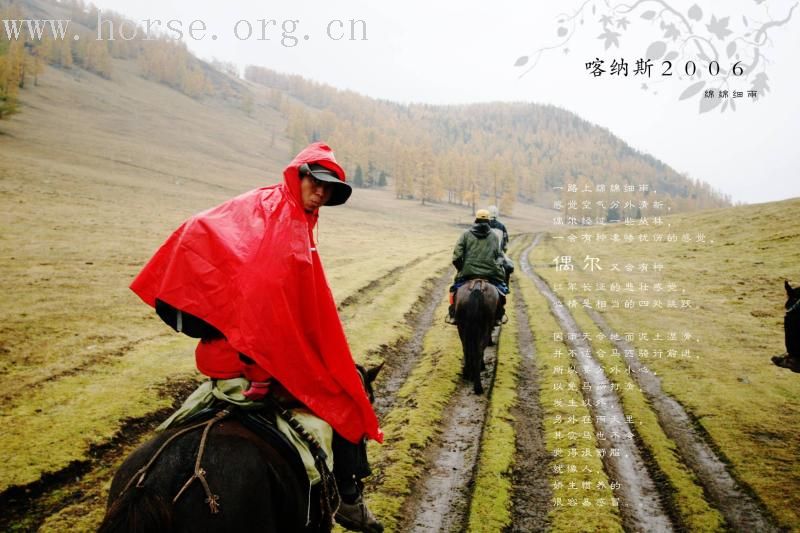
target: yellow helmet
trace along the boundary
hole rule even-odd
[[[487,221],[487,223],[490,219],[490,215],[489,211],[484,209],[481,209],[476,212],[476,220]]]

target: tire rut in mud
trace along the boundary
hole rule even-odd
[[[145,416],[123,420],[120,428],[111,439],[104,443],[90,446],[84,459],[75,459],[59,471],[44,473],[37,481],[23,485],[12,486],[0,493],[0,531],[37,531],[48,516],[55,514],[67,506],[80,501],[83,496],[82,491],[79,487],[81,479],[95,469],[115,462],[145,435],[176,410],[183,401],[197,386],[197,382],[190,380],[168,381],[161,387],[161,395],[172,399],[172,405],[158,410]],[[65,494],[56,498],[49,498],[58,492]],[[20,529],[20,523],[25,523],[24,528]]]
[[[655,411],[660,425],[667,436],[675,442],[683,462],[695,473],[701,484],[708,500],[724,517],[728,526],[737,531],[752,531],[767,532],[780,530],[765,510],[762,503],[750,495],[752,491],[741,486],[728,470],[724,461],[720,459],[703,435],[696,429],[693,419],[680,403],[662,391],[660,378],[648,371],[642,371],[645,367],[637,357],[635,349],[623,338],[615,334],[600,313],[593,309],[587,309],[588,314],[606,336],[625,357],[627,364],[631,367],[633,376]]]
[[[526,307],[521,297],[515,297],[514,303],[518,326],[518,342],[520,362],[517,390],[517,404],[511,411],[516,438],[516,449],[512,474],[512,521],[509,531],[523,533],[548,530],[548,516],[552,495],[548,481],[548,470],[550,463],[550,456],[547,452],[544,438],[543,411],[539,402],[540,392],[538,369],[534,360],[536,353]],[[514,283],[515,293],[520,294],[519,283]]]
[[[42,386],[47,383],[56,382],[61,379],[82,374],[87,370],[96,367],[105,363],[111,358],[121,358],[127,354],[140,344],[152,341],[157,339],[171,336],[173,331],[164,331],[166,332],[130,340],[123,343],[119,346],[112,348],[98,350],[85,360],[73,367],[68,368],[39,379],[24,383],[19,384],[19,389]],[[6,396],[7,400],[11,399],[11,396]]]
[[[420,532],[461,531],[466,529],[473,484],[480,453],[480,446],[496,372],[497,353],[500,341],[500,332],[498,327],[493,336],[496,340],[495,346],[489,347],[484,352],[486,367],[480,375],[485,387],[484,395],[476,395],[471,384],[464,381],[453,395],[443,417],[446,422],[436,442],[429,446],[429,450],[426,454],[427,460],[426,476],[415,483],[410,500],[404,505],[406,520],[400,529],[404,531]]]
[[[340,313],[349,307],[360,304],[372,301],[372,294],[376,291],[391,285],[396,282],[399,273],[413,266],[424,259],[426,257],[417,257],[405,264],[397,266],[381,276],[371,281],[340,302],[337,309]]]
[[[534,272],[528,260],[529,251],[538,244],[541,234],[522,252],[520,260],[521,271],[531,279],[538,290],[548,301],[552,313],[567,336],[569,345],[575,354],[575,368],[582,380],[590,384],[590,390],[584,392],[584,397],[590,405],[596,430],[609,436],[606,440],[598,443],[598,447],[605,449],[603,463],[610,479],[620,484],[618,499],[625,529],[632,531],[674,531],[672,521],[662,502],[662,496],[649,470],[647,461],[632,438],[623,438],[627,434],[634,435],[634,430],[627,422],[620,402],[602,368],[593,357],[590,345],[580,335],[580,329],[566,307],[560,301],[544,280]],[[611,436],[617,434],[620,438],[612,441]],[[569,340],[572,332],[575,340]],[[610,453],[613,447],[618,453]]]
[[[423,283],[423,293],[405,317],[406,322],[411,329],[411,334],[390,345],[383,345],[369,354],[379,356],[385,361],[385,366],[380,375],[376,387],[374,407],[376,414],[380,417],[385,416],[391,409],[394,404],[397,392],[405,382],[421,356],[424,337],[433,324],[435,319],[434,314],[441,301],[442,296],[451,278],[451,270],[449,266],[433,277]]]

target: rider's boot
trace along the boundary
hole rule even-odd
[[[496,308],[495,325],[499,325],[503,324],[506,317],[505,312],[505,306],[506,300],[503,296],[498,303],[497,310]]]
[[[456,323],[455,318],[455,306],[454,304],[450,304],[448,310],[448,316],[445,321],[449,324],[454,324]]]
[[[346,529],[353,531],[369,533],[382,533],[384,529],[383,525],[376,519],[364,502],[359,482],[359,489],[354,497],[351,495],[349,502],[346,496],[341,494],[342,500],[335,516],[336,522]]]
[[[335,521],[346,529],[368,533],[383,533],[384,527],[369,510],[363,498],[363,485],[360,481],[371,473],[367,460],[366,449],[366,444],[363,440],[356,444],[351,443],[334,432],[333,442],[334,460],[334,474],[341,499],[340,505],[335,516]]]

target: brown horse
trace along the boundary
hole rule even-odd
[[[491,342],[491,334],[494,326],[499,298],[498,289],[488,281],[484,279],[473,279],[458,288],[455,297],[455,316],[464,356],[463,376],[474,383],[474,392],[481,395],[483,391],[480,377],[480,373],[483,366],[483,353],[485,349]]]
[[[122,532],[223,532],[256,530],[269,533],[330,531],[332,514],[337,504],[335,484],[332,478],[311,488],[300,456],[279,437],[265,438],[250,418],[217,415],[164,431],[135,450],[123,463],[115,475],[110,488],[107,513],[99,529],[99,533]],[[369,399],[374,400],[372,384],[381,367],[368,370],[358,366]]]

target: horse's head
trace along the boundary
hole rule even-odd
[[[370,403],[374,403],[374,390],[372,385],[380,371],[383,369],[384,364],[383,361],[380,365],[368,369],[361,365],[355,365],[360,376],[366,392],[369,399]]]
[[[785,287],[787,294],[787,301],[785,307],[787,310],[787,314],[800,308],[800,286],[798,287],[792,288],[788,281],[785,281]]]

